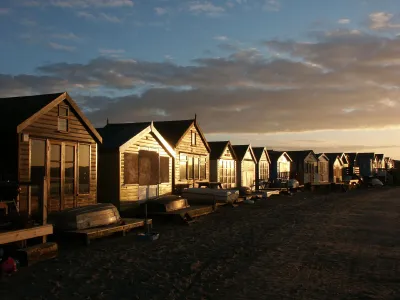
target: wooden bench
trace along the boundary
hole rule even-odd
[[[53,234],[53,225],[49,224],[45,225],[37,226],[30,228],[18,230],[13,230],[2,232],[0,232],[0,245],[16,242],[21,241],[25,241],[32,238],[43,237],[45,242],[45,238],[49,235]]]
[[[69,236],[81,238],[85,240],[86,245],[90,244],[91,240],[100,238],[111,235],[115,233],[122,233],[123,236],[125,236],[127,232],[135,228],[144,227],[145,225],[145,219],[123,218],[124,224],[119,225],[117,224],[99,227],[80,230],[71,231],[67,231],[65,234]],[[152,219],[147,219],[147,225],[152,225]]]

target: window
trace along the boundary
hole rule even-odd
[[[68,121],[69,113],[69,108],[66,106],[59,105],[58,122],[58,130],[61,131],[68,132],[69,128],[69,123],[68,125],[69,119]]]
[[[180,154],[180,180],[184,180],[188,179],[187,172],[187,156],[182,154]]]
[[[187,180],[187,179],[191,180],[206,179],[207,166],[207,162],[206,158],[202,157],[196,157],[191,155],[181,154],[180,155],[180,180]]]
[[[192,146],[196,146],[196,132],[192,131],[191,134],[191,144]]]
[[[224,184],[228,184],[235,183],[236,179],[235,166],[235,161],[231,160],[220,160],[219,163],[219,181]]]
[[[88,194],[90,189],[90,145],[79,144],[79,168],[79,194]]]
[[[66,145],[65,148],[65,153],[64,174],[64,193],[67,195],[74,195],[75,170],[75,146]]]
[[[61,191],[61,145],[57,144],[52,144],[51,146],[50,169],[50,195],[53,197],[60,197]]]
[[[31,188],[31,192],[32,196],[40,196],[40,192],[42,183],[45,176],[45,168],[46,144],[44,140],[40,140],[32,139],[31,142],[31,164],[30,168],[31,184],[32,182]]]
[[[207,179],[206,172],[207,167],[205,166],[207,166],[207,162],[206,158],[200,158],[200,180],[202,180]]]
[[[268,162],[264,161],[263,161],[261,162],[260,163],[260,168],[259,173],[260,171],[260,178],[258,179],[263,180],[267,180],[269,177],[269,166]]]

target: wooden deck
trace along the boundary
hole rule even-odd
[[[20,241],[24,241],[33,238],[41,237],[45,237],[48,235],[53,234],[53,226],[49,224],[45,225],[39,226],[37,226],[30,228],[18,230],[14,230],[2,232],[0,232],[0,245],[16,242]]]
[[[87,246],[90,244],[91,240],[100,238],[111,235],[117,233],[121,233],[125,237],[126,233],[135,228],[144,227],[145,225],[145,219],[122,218],[125,224],[119,225],[111,225],[93,228],[66,232],[65,234],[72,237],[83,238]],[[151,226],[152,224],[152,219],[148,219],[147,224]]]

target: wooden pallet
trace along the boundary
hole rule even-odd
[[[89,245],[92,240],[112,235],[116,233],[122,233],[123,236],[125,236],[127,232],[135,228],[144,227],[145,225],[145,219],[122,218],[125,224],[121,225],[111,225],[93,228],[80,230],[70,231],[66,232],[66,234],[73,237],[82,238],[85,240],[86,245]],[[147,224],[151,226],[152,224],[152,219],[148,219]]]

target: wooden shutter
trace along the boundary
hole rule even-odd
[[[139,185],[154,185],[158,184],[159,180],[159,157],[158,152],[152,151],[141,150],[139,153]]]
[[[130,153],[124,153],[124,184],[137,184],[139,183],[138,164],[138,154]]]
[[[170,158],[168,157],[160,157],[160,183],[167,183],[170,181],[169,174],[169,164]]]

